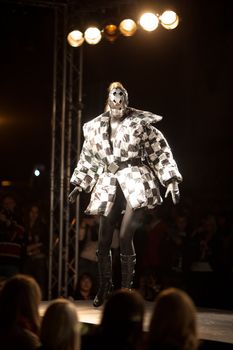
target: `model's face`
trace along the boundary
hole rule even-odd
[[[116,117],[119,116],[120,118],[123,114],[128,104],[127,92],[124,90],[120,88],[114,88],[109,92],[108,103],[108,104],[110,108],[111,114]]]

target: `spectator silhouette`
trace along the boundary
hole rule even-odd
[[[143,297],[146,301],[154,301],[161,289],[161,285],[157,283],[157,280],[155,274],[151,271],[147,271],[149,272],[144,273],[144,275],[141,275],[140,278],[138,291]]]
[[[103,350],[111,348],[112,349],[133,350],[141,348],[143,337],[143,328],[144,306],[144,301],[140,294],[132,290],[121,289],[112,294],[104,306],[101,323],[96,329],[94,333],[83,337],[83,350],[89,350],[94,349]]]
[[[79,234],[80,246],[79,273],[80,277],[83,273],[88,273],[91,277],[95,294],[97,291],[98,278],[97,280],[98,273],[97,258],[96,253],[98,242],[98,230],[99,224],[98,220],[99,220],[98,216],[94,216],[92,217],[85,217],[81,220]]]
[[[22,216],[17,204],[15,197],[10,194],[6,194],[3,198],[1,202],[0,211],[0,276],[8,278],[20,272],[21,268],[23,255],[25,235],[25,229],[24,229]]]
[[[83,273],[83,274],[79,276],[77,284],[77,286],[74,297],[77,300],[93,300],[95,295],[95,291],[93,288],[93,283],[91,275],[90,275],[87,273]]]
[[[26,256],[24,260],[23,272],[34,277],[40,286],[42,293],[43,299],[46,299],[47,293],[47,261],[49,241],[49,234],[47,226],[41,212],[40,207],[36,204],[32,204],[29,208],[26,214],[25,221],[25,231]]]
[[[217,225],[217,229],[215,234],[211,242],[212,254],[210,261],[211,266],[213,270],[213,274],[214,286],[212,295],[214,296],[214,306],[222,309],[226,309],[228,308],[233,309],[233,280],[232,276],[233,266],[233,226],[228,213],[220,212],[216,217]]]
[[[162,285],[166,284],[166,280],[168,275],[170,271],[170,255],[167,249],[168,230],[168,226],[167,224],[158,211],[156,211],[149,215],[148,216],[148,221],[146,226],[145,237],[144,252],[144,256],[142,262],[142,266],[144,271],[143,275],[149,273],[153,272],[155,276],[157,283]]]
[[[233,236],[232,223],[228,217],[227,213],[221,212],[216,215],[216,220],[217,228],[212,240],[211,245],[212,249],[212,253],[211,265],[214,271],[220,272],[221,274],[227,272],[231,272],[233,267],[232,250],[232,240]]]
[[[196,258],[192,265],[192,270],[199,271],[212,271],[210,264],[212,257],[212,244],[213,238],[216,234],[217,229],[216,220],[215,216],[211,214],[206,214],[202,219],[201,225],[193,232],[192,237],[193,245],[196,249]]]
[[[188,245],[192,230],[191,231],[188,215],[182,213],[178,213],[174,220],[171,227],[170,240],[172,247],[172,270],[179,272],[183,272],[188,271],[190,267],[189,258],[189,247]]]
[[[148,338],[147,350],[194,350],[198,348],[197,328],[196,321],[196,309],[194,304],[190,297],[185,292],[175,288],[169,288],[162,291],[158,296],[156,300],[149,329]]]
[[[41,294],[39,286],[33,278],[28,276],[18,274],[8,279],[4,284],[0,293],[0,338],[1,350],[9,350],[13,349],[24,350],[31,350],[35,349],[40,345],[38,336],[39,334],[40,320],[38,308],[41,300]]]
[[[80,336],[79,325],[76,307],[73,303],[67,300],[63,299],[57,299],[50,303],[46,311],[42,320],[41,329],[41,334],[40,336],[42,345],[39,349],[48,350],[80,350]]]

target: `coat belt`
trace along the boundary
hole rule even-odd
[[[134,158],[121,162],[114,162],[110,163],[107,167],[107,171],[108,171],[114,174],[118,171],[123,169],[127,167],[136,166],[144,165],[143,164],[141,158]]]

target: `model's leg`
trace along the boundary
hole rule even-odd
[[[101,216],[100,219],[98,246],[97,254],[98,260],[99,284],[99,288],[96,296],[93,303],[94,306],[97,307],[102,305],[105,299],[107,299],[111,292],[113,288],[112,281],[112,260],[110,248],[111,246],[113,234],[117,223],[120,218],[121,209],[122,201],[121,195],[118,196],[117,192],[117,196],[111,211],[107,217]]]
[[[141,222],[143,209],[132,210],[132,208],[127,204],[126,210],[122,221],[120,233],[120,247],[121,255],[120,253],[121,263],[122,281],[121,285],[123,289],[124,288],[131,289],[133,282],[134,270],[136,262],[136,256],[133,241],[134,234],[136,230],[139,226]]]

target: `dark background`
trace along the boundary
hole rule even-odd
[[[107,87],[111,81],[120,80],[128,90],[130,106],[162,115],[164,119],[157,125],[167,138],[184,179],[181,190],[184,196],[197,197],[204,201],[230,207],[232,198],[232,119],[233,41],[233,28],[230,1],[179,0],[170,2],[180,17],[180,24],[175,30],[167,31],[160,26],[155,32],[150,33],[138,31],[134,37],[129,38],[121,37],[113,44],[103,40],[96,46],[84,45],[84,55],[83,98],[84,104],[83,121],[89,120],[103,111]],[[0,32],[1,38],[0,59],[0,179],[26,183],[30,181],[34,167],[38,164],[44,165],[49,177],[50,160],[52,99],[53,40],[53,28],[54,18],[52,9],[29,6],[5,1],[0,4]],[[168,8],[168,1],[158,1],[160,8]],[[141,9],[146,2],[140,0]],[[79,2],[80,9],[83,2]]]

